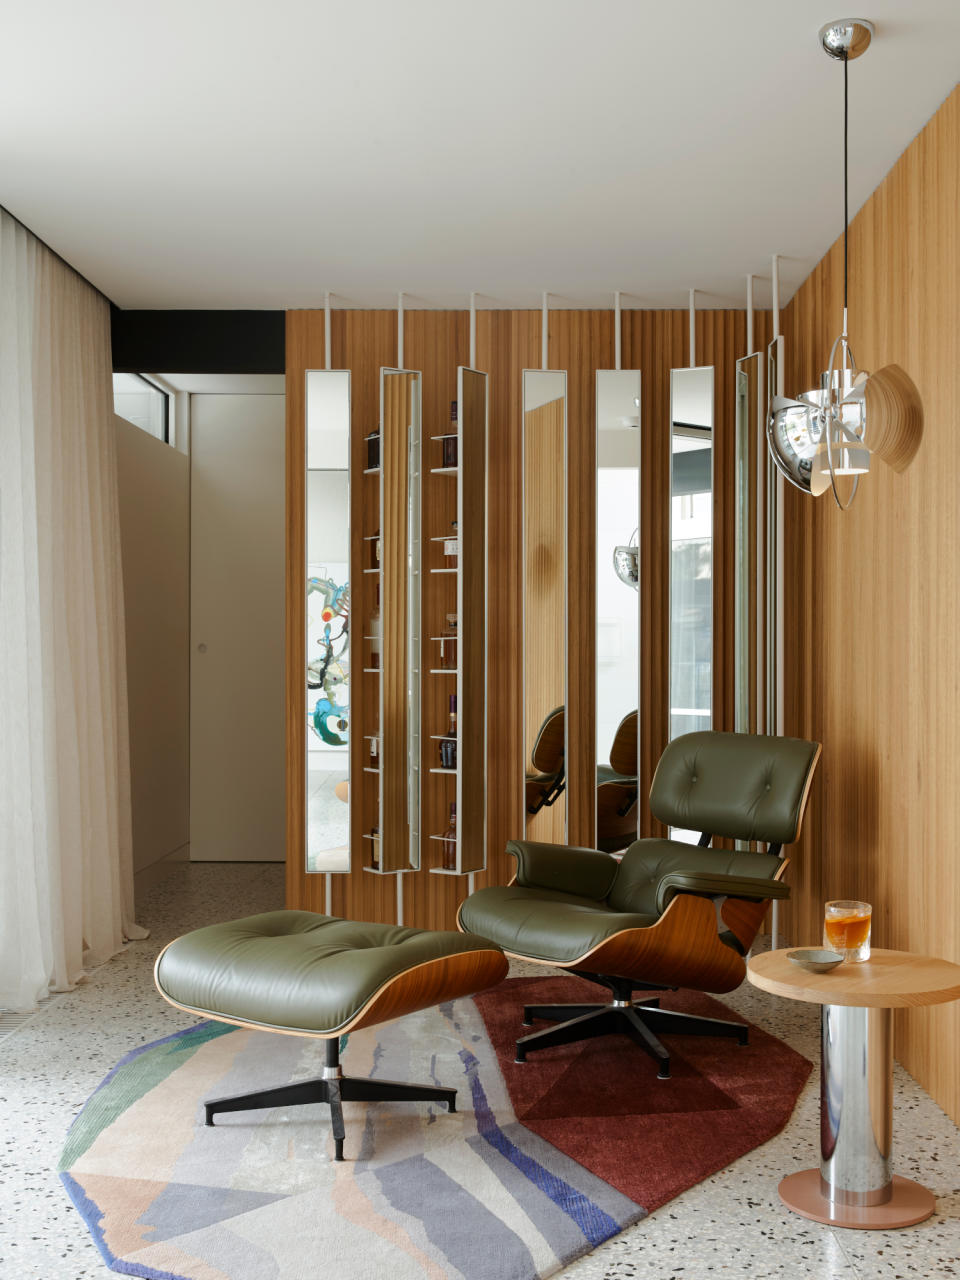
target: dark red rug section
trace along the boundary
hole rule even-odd
[[[813,1064],[782,1042],[751,1024],[748,1047],[720,1037],[663,1036],[671,1055],[672,1079],[658,1081],[655,1061],[625,1036],[609,1036],[532,1053],[525,1064],[514,1063],[516,1038],[550,1024],[536,1021],[531,1029],[520,1026],[524,1004],[603,1002],[610,997],[605,988],[576,977],[510,979],[474,998],[498,1057],[518,1121],[650,1212],[777,1134],[787,1122]],[[695,1015],[735,1020],[737,1016],[720,1002],[694,991],[663,992],[660,1005]]]

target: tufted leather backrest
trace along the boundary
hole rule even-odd
[[[658,765],[650,791],[650,808],[656,818],[668,825],[736,839],[788,844],[797,839],[811,779],[820,753],[820,744],[804,740],[774,736],[703,731],[680,736],[667,746]]]

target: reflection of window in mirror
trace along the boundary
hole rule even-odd
[[[710,367],[671,371],[671,510],[670,611],[670,738],[712,727],[712,579],[713,487],[712,449],[714,372]],[[685,833],[674,831],[675,838],[685,838]]]
[[[350,374],[345,371],[311,371],[307,373],[306,447],[306,666],[306,851],[308,872],[345,872],[349,870],[349,835],[350,623],[349,476]]]
[[[602,370],[597,372],[596,679],[597,847],[612,853],[626,847],[637,836],[637,712],[639,701],[639,536],[640,427],[640,373],[627,370]]]

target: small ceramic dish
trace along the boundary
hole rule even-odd
[[[829,972],[844,961],[843,955],[833,950],[806,948],[787,952],[787,958],[804,969],[816,973],[822,973]]]

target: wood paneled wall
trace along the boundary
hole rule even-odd
[[[488,868],[476,876],[477,886],[507,882],[514,868],[505,842],[523,835],[522,785],[526,757],[522,730],[521,373],[540,364],[540,312],[492,310],[478,313],[476,365],[489,374],[488,776]],[[613,311],[554,310],[549,315],[549,366],[568,373],[568,597],[571,625],[569,636],[568,839],[571,844],[592,845],[594,825],[594,750],[595,594],[594,531],[596,515],[595,371],[614,366]],[[688,365],[686,310],[623,312],[622,365],[642,372],[641,616],[641,798],[645,796],[668,735],[668,692],[670,369]],[[715,365],[715,722],[718,728],[733,728],[733,691],[728,677],[733,645],[733,525],[735,359],[745,353],[745,312],[726,310],[697,313],[697,363]],[[333,367],[352,370],[353,437],[351,459],[354,476],[365,467],[364,437],[378,419],[378,367],[397,364],[395,311],[336,311],[332,315]],[[405,314],[405,366],[423,372],[423,435],[444,430],[456,389],[456,365],[468,363],[468,313],[409,310]],[[288,462],[292,501],[298,500],[295,461],[303,447],[303,370],[323,367],[323,315],[302,310],[287,315]],[[304,872],[300,726],[291,720],[288,736],[289,801],[287,898],[289,905],[324,911],[325,880]],[[418,927],[451,928],[467,879],[419,873],[404,874],[404,921]],[[331,908],[335,914],[361,919],[395,920],[396,894],[393,878],[358,873],[332,877]],[[288,587],[288,693],[291,707],[302,705],[302,518],[291,506]],[[352,539],[360,537],[362,486],[353,484],[351,498]],[[755,314],[756,344],[762,350],[770,336],[770,314]],[[353,837],[356,848],[365,822],[361,804],[353,804]],[[659,834],[643,800],[640,807],[642,834]],[[353,739],[352,777],[362,768],[362,743]],[[432,504],[430,484],[449,483],[449,477],[425,477],[424,505]],[[351,655],[354,671],[362,665],[360,650]]]
[[[875,459],[850,510],[841,514],[828,494],[815,501],[788,488],[785,624],[787,642],[787,731],[819,739],[825,744],[802,839],[790,869],[794,890],[792,942],[819,942],[823,901],[840,896],[872,901],[874,943],[960,961],[960,785],[960,681],[958,677],[960,518],[958,309],[960,302],[960,90],[956,88],[855,218],[850,231],[849,332],[858,364],[871,372],[893,361],[903,366],[919,388],[925,411],[924,439],[915,461],[901,476]],[[814,385],[841,323],[843,250],[839,241],[802,286],[785,313],[788,394]],[[956,1120],[960,1121],[960,1003],[897,1014],[896,1056]]]

